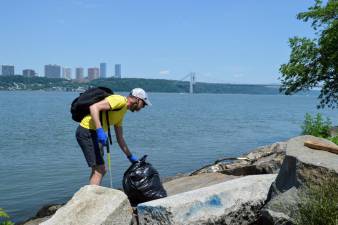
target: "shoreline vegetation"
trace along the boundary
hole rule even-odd
[[[150,92],[175,93],[189,93],[189,82],[187,81],[170,80],[160,79],[127,78],[116,79],[118,78],[110,78],[98,79],[88,82],[78,82],[74,80],[69,80],[57,78],[33,77],[24,77],[20,75],[14,75],[12,76],[0,76],[0,91],[32,90],[61,91],[80,92],[94,86],[103,86],[108,87],[115,91],[122,92],[128,92],[133,88],[137,86],[141,87]],[[234,94],[263,94],[276,95],[280,94],[279,90],[280,86],[276,84],[271,85],[267,84],[234,84],[212,83],[198,82],[194,84],[194,93],[214,93],[227,94],[225,93]]]

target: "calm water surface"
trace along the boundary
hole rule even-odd
[[[317,111],[316,107],[317,101],[315,96],[249,95],[215,94],[171,94],[149,93],[153,106],[145,109],[138,113],[127,112],[124,123],[124,136],[131,150],[139,157],[148,153],[148,159],[158,170],[161,176],[164,177],[195,170],[222,157],[237,156],[260,146],[287,139],[300,134],[305,112],[313,113],[320,112],[329,117],[334,124],[338,124],[337,110]],[[69,112],[70,102],[79,94],[66,92],[21,91],[23,92],[0,92],[0,116],[1,120],[0,139],[0,208],[4,208],[12,217],[14,221],[20,221],[32,216],[44,205],[51,203],[61,203],[69,199],[77,190],[88,182],[89,170],[75,138],[76,123],[72,121]],[[112,148],[112,159],[113,185],[120,188],[124,170],[129,166],[129,162],[115,143]],[[108,175],[104,180],[103,186],[108,186],[109,180]]]

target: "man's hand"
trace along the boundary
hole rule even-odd
[[[131,155],[127,157],[131,163],[134,163],[138,161],[138,159],[135,155]]]
[[[100,143],[104,146],[106,146],[107,142],[107,136],[103,129],[104,128],[100,128],[96,129],[98,141]]]

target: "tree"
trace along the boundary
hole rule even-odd
[[[302,12],[297,15],[297,19],[306,22],[310,20],[312,21],[311,27],[315,30],[316,39],[311,39],[303,37],[294,37],[289,39],[291,50],[290,58],[288,63],[281,65],[280,69],[282,85],[280,91],[286,94],[293,94],[302,90],[308,90],[317,86],[321,87],[320,93],[318,97],[319,101],[318,108],[323,108],[326,106],[333,109],[338,107],[338,0],[328,0],[324,7],[321,0],[315,0],[314,6],[310,7],[307,12]]]

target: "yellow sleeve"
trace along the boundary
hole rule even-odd
[[[124,107],[126,105],[126,101],[127,102],[125,97],[118,95],[111,95],[107,97],[106,96],[106,100],[110,103],[109,104],[112,110],[116,109],[120,109]]]

